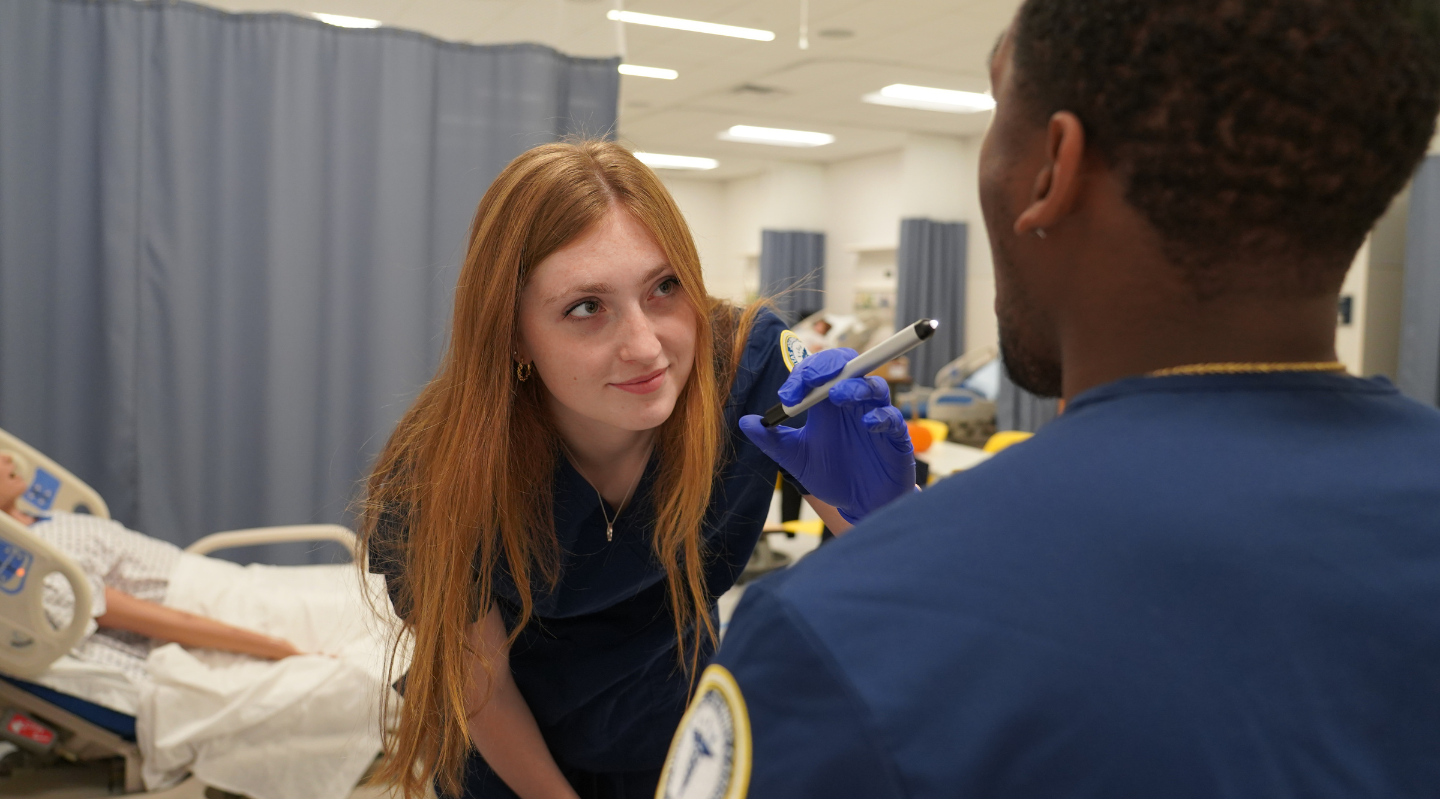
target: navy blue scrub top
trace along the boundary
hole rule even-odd
[[[555,758],[563,766],[602,773],[659,769],[687,701],[690,679],[681,669],[664,571],[652,554],[654,460],[644,473],[633,498],[614,524],[614,540],[607,542],[605,521],[596,490],[561,456],[554,487],[554,521],[562,555],[562,574],[556,591],[534,593],[534,614],[510,652],[511,670]],[[732,455],[725,461],[705,519],[706,577],[711,595],[717,597],[731,587],[742,572],[759,537],[773,497],[779,467],[749,441],[737,427],[741,415],[762,414],[777,401],[777,391],[789,375],[778,345],[784,321],[763,310],[752,327],[724,412]],[[506,574],[497,575],[496,605],[511,628],[519,614],[519,598]],[[370,561],[385,575],[393,599],[399,575],[398,558],[385,556],[385,541],[376,541],[382,551]],[[702,669],[711,652],[707,647],[701,659]]]
[[[1035,438],[881,511],[794,567],[749,587],[714,662],[734,673],[754,734],[749,799],[824,797],[1067,797],[1103,799],[1299,797],[1435,797],[1440,789],[1440,412],[1402,397],[1388,382],[1318,374],[1131,378],[1086,392]]]

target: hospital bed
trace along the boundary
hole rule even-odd
[[[919,387],[895,396],[896,404],[907,418],[927,418],[946,423],[950,442],[978,447],[982,445],[996,432],[996,404],[1002,367],[997,346],[987,345],[968,352],[939,369],[933,381],[934,389]]]
[[[113,794],[143,791],[141,750],[136,741],[136,716],[35,683],[82,639],[90,622],[91,588],[77,564],[8,514],[0,513],[0,711],[11,709],[39,723],[28,730],[40,739],[32,748],[73,761],[118,759],[111,786]],[[99,494],[60,465],[4,430],[0,430],[0,451],[9,453],[30,485],[21,502],[21,510],[32,513],[64,512],[87,513],[109,519],[109,508]],[[340,525],[301,525],[220,532],[200,539],[185,550],[193,555],[204,555],[227,548],[296,541],[334,541],[344,546],[354,559],[358,550],[355,535]],[[59,574],[73,590],[75,612],[66,626],[57,629],[47,618],[42,605],[42,585],[50,574]],[[25,732],[23,720],[15,723],[20,734]]]

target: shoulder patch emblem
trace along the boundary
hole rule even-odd
[[[745,799],[748,792],[752,761],[751,736],[747,709],[739,687],[731,673],[719,664],[712,664],[702,674],[695,696],[680,723],[659,781],[656,799]]]
[[[779,342],[782,355],[787,367],[791,371],[810,354],[798,335],[787,329],[781,332]]]

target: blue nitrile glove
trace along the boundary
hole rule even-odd
[[[894,499],[915,491],[915,464],[913,447],[902,413],[890,403],[888,385],[879,377],[844,379],[829,390],[829,398],[808,409],[805,426],[799,430],[782,426],[765,429],[758,414],[740,418],[740,427],[750,440],[804,486],[813,496],[837,508],[846,521],[854,523]],[[832,380],[857,353],[851,348],[825,350],[803,360],[777,392],[784,405],[796,405],[814,388]]]

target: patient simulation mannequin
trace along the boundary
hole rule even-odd
[[[216,649],[273,660],[301,654],[291,643],[162,605],[170,574],[182,555],[176,546],[126,529],[119,523],[93,516],[65,513],[36,517],[18,510],[17,501],[28,487],[8,455],[0,453],[0,509],[30,527],[34,534],[74,559],[91,583],[93,622],[86,640],[74,651],[81,659],[113,665],[132,673],[138,669],[153,645],[174,642],[183,646]],[[66,623],[73,610],[73,597],[57,574],[45,586],[44,606],[53,623]]]

